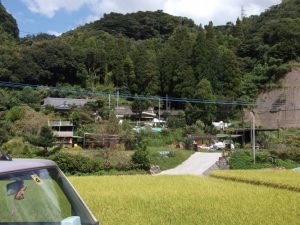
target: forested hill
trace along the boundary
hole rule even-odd
[[[215,27],[212,22],[205,26],[197,26],[189,19],[172,16],[160,11],[152,12],[140,12],[123,15],[115,13],[107,14],[100,20],[68,32],[57,38],[49,35],[44,34],[20,39],[16,42],[13,38],[18,32],[17,28],[6,31],[12,34],[10,41],[0,43],[0,80],[35,84],[52,85],[75,85],[100,91],[114,91],[118,90],[122,93],[168,96],[187,98],[212,99],[225,99],[249,101],[253,101],[261,90],[272,87],[291,67],[299,65],[300,47],[300,5],[299,0],[290,0],[282,4],[272,7],[265,12],[258,16],[253,16]],[[202,115],[208,112],[213,112],[215,108],[210,106],[190,106],[183,106],[187,108],[193,113],[197,112],[191,117],[193,121],[195,114],[211,120],[212,114]],[[1,6],[1,15],[0,26],[8,28],[7,24],[14,24],[12,17],[7,15]]]
[[[122,34],[129,38],[133,38],[137,40],[158,37],[167,38],[174,32],[175,28],[181,25],[192,27],[196,27],[194,23],[191,19],[180,17],[172,16],[161,11],[149,12],[143,12],[139,11],[141,12],[127,14],[123,15],[124,14],[115,13],[105,14],[102,19],[88,25],[86,27],[96,30],[102,30],[107,32],[111,34]]]
[[[0,35],[10,35],[15,38],[18,38],[19,34],[19,30],[15,19],[8,13],[7,12],[1,3],[0,4]]]

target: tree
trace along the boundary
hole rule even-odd
[[[238,18],[237,17],[236,23],[233,29],[233,35],[242,41],[244,40],[244,33],[242,25],[242,21]]]
[[[193,124],[200,120],[207,126],[211,124],[215,117],[215,113],[216,109],[215,105],[207,103],[203,104],[194,105],[188,104],[185,111],[186,115],[187,123],[189,124]],[[210,83],[207,79],[203,79],[197,84],[196,89],[194,96],[194,98],[198,99],[207,100],[215,100],[215,97],[212,91],[212,87]]]
[[[206,33],[206,44],[207,54],[205,58],[205,65],[203,73],[203,78],[205,78],[209,80],[214,90],[217,86],[218,81],[221,75],[220,74],[220,63],[219,56],[218,43],[217,43],[215,31],[212,22],[211,22],[205,27]]]
[[[12,132],[16,135],[22,136],[27,135],[34,135],[34,136],[38,135],[42,127],[47,125],[49,118],[41,113],[37,112],[28,106],[20,106],[12,108],[12,112],[17,110],[21,113],[20,117],[13,117],[15,121],[13,125]]]
[[[172,35],[168,40],[159,58],[160,64],[160,70],[161,90],[162,94],[167,94],[172,96],[181,97],[188,97],[185,95],[189,95],[184,87],[188,86],[193,87],[194,80],[190,65],[191,65],[191,59],[194,42],[194,38],[186,27],[182,26],[176,29]],[[184,82],[182,86],[181,84]]]
[[[134,153],[132,156],[132,161],[141,169],[148,170],[150,169],[150,165],[149,152],[147,149],[146,145],[140,143],[139,147],[138,148]]]
[[[127,89],[131,91],[132,93],[136,93],[137,91],[136,77],[134,69],[134,65],[133,61],[130,56],[127,56],[124,62],[124,75],[126,79],[126,85]]]
[[[0,26],[4,31],[10,35],[15,38],[18,38],[19,34],[19,30],[16,21],[13,16],[8,13],[0,1]]]
[[[132,111],[137,114],[138,114],[139,118],[139,120],[141,120],[142,114],[142,112],[148,109],[150,105],[150,102],[148,100],[142,99],[135,99],[132,104],[131,107]]]
[[[135,69],[135,74],[136,78],[135,82],[136,90],[138,94],[151,95],[155,95],[158,93],[159,89],[159,70],[157,60],[156,52],[145,45],[141,43],[139,43],[135,52],[136,55],[134,59]]]
[[[227,99],[235,99],[239,97],[241,93],[242,83],[242,75],[237,58],[234,53],[230,50],[225,48],[223,48],[221,52],[220,59],[222,71],[222,76],[219,78],[217,86],[216,93],[226,98]]]
[[[206,44],[206,37],[205,32],[202,27],[201,24],[200,26],[196,40],[196,41],[193,47],[192,64],[192,65],[194,69],[194,73],[197,80],[199,81],[204,78],[204,74],[206,66],[207,58],[209,53],[207,52],[209,51]]]
[[[93,86],[98,84],[101,80],[104,81],[105,73],[106,73],[105,68],[105,53],[102,49],[96,48],[92,48],[94,49],[88,49],[86,53],[85,62],[86,69],[89,77],[90,80],[91,78],[91,83]]]
[[[76,62],[74,53],[69,45],[56,39],[54,40],[41,42],[29,47],[24,47],[21,52],[19,57],[14,63],[12,67],[12,71],[17,79],[15,81],[33,84],[42,84],[54,86],[58,83],[78,84],[82,84],[81,76],[79,80],[78,71],[78,65]]]
[[[176,73],[178,77],[178,82],[175,86],[173,91],[176,96],[179,96],[185,98],[192,98],[194,94],[195,90],[195,86],[193,85],[196,81],[196,79],[194,75],[193,70],[191,66],[184,66],[184,65],[181,67],[179,67]]]
[[[44,147],[44,148],[47,152],[47,148],[53,146],[55,141],[55,137],[54,137],[52,129],[48,126],[43,126],[40,131],[39,135],[37,137],[37,144],[40,146]]]

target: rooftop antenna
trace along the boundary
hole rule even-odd
[[[241,8],[241,19],[244,19],[246,16],[246,11],[244,7],[244,5],[242,5]]]

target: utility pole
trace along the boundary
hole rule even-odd
[[[255,116],[253,111],[251,111],[250,114],[252,118],[252,127],[251,125],[252,130],[251,128],[252,134],[252,143],[253,157],[253,161],[255,165],[256,161],[256,156],[255,141]]]
[[[83,142],[83,147],[85,150],[86,144],[86,134],[88,133],[84,133]]]
[[[119,89],[117,92],[117,110],[119,107]]]
[[[110,111],[111,103],[111,95],[109,93],[109,109]]]
[[[168,95],[166,95],[166,110],[168,110]]]
[[[159,117],[159,121],[160,119],[160,103],[161,105],[160,101],[161,102],[159,97],[159,113],[158,111]]]

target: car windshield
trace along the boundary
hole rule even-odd
[[[52,168],[42,169],[26,171],[22,172],[10,173],[4,175],[0,175],[0,224],[63,224],[62,222],[72,218],[80,219],[81,224],[91,225],[97,223],[93,216],[82,201],[63,174],[56,166]]]

